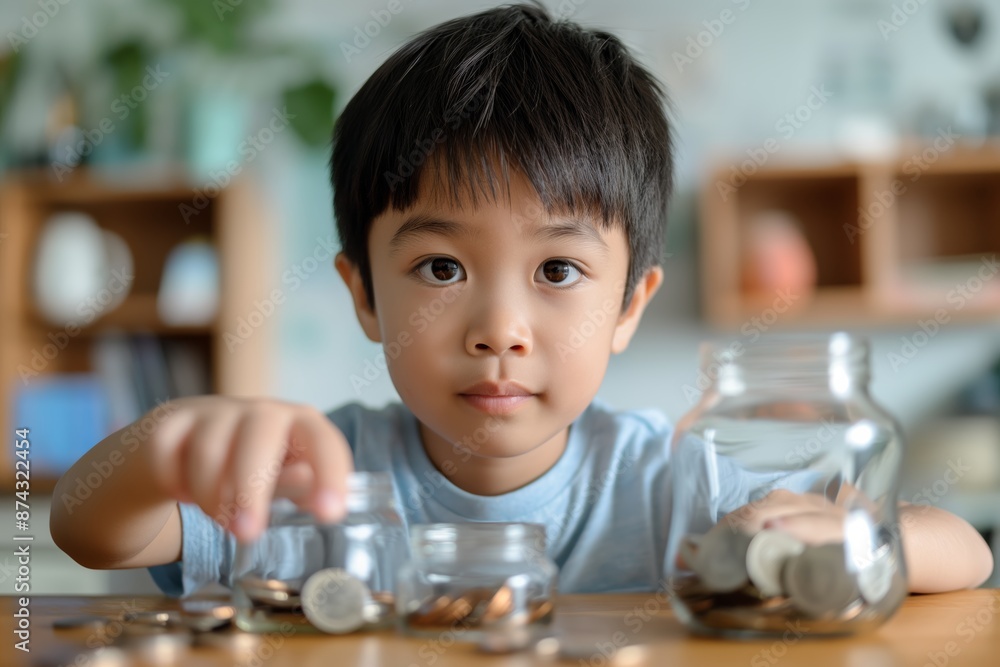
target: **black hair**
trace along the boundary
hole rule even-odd
[[[629,303],[634,287],[649,268],[659,264],[673,175],[671,139],[666,113],[667,97],[657,80],[635,60],[619,40],[607,32],[586,29],[566,20],[553,20],[541,5],[515,4],[451,20],[424,31],[393,53],[353,96],[335,123],[330,167],[336,220],[343,252],[360,270],[371,308],[375,305],[367,243],[372,221],[390,206],[403,211],[416,202],[425,168],[432,164],[454,199],[466,195],[474,207],[480,196],[496,198],[499,183],[506,189],[511,168],[520,171],[533,186],[548,213],[587,213],[598,216],[604,226],[621,225],[629,242],[630,258],[623,307]]]

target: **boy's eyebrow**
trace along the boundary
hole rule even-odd
[[[422,214],[416,214],[407,218],[394,234],[389,243],[391,255],[398,251],[412,238],[423,235],[438,235],[453,238],[461,237],[474,238],[475,234],[472,229],[457,222]]]
[[[410,239],[423,235],[437,235],[453,238],[464,238],[474,240],[478,234],[468,226],[454,221],[423,214],[416,214],[407,218],[394,234],[389,244],[391,254],[398,252]],[[572,221],[536,227],[530,234],[531,240],[554,240],[564,238],[575,238],[597,245],[606,254],[609,250],[608,245],[594,226],[582,220],[573,219]]]

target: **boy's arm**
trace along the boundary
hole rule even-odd
[[[152,482],[144,446],[130,430],[130,425],[104,439],[90,450],[63,475],[54,489],[50,529],[55,543],[78,563],[88,568],[103,569],[143,567],[180,560],[182,543],[180,514],[177,502]],[[90,484],[96,478],[102,479],[98,484]],[[100,475],[101,470],[108,472],[106,478]]]
[[[307,406],[264,399],[208,396],[178,399],[151,411],[143,419],[102,440],[62,476],[55,489],[50,527],[55,543],[81,565],[93,568],[127,568],[157,565],[176,561],[181,557],[182,539],[179,501],[194,503],[209,516],[217,516],[223,506],[237,511],[231,530],[240,541],[252,541],[265,529],[270,501],[277,494],[289,498],[324,521],[339,520],[345,512],[347,477],[354,468],[350,449],[342,433],[322,414]]]
[[[978,532],[968,523],[959,517],[933,506],[900,503],[899,512],[904,552],[912,592],[929,593],[976,587],[983,583],[993,571],[993,557],[988,546]]]
[[[925,593],[941,592],[980,586],[993,571],[993,557],[987,544],[975,529],[960,517],[935,507],[900,502],[898,508],[899,528],[908,574],[910,592]],[[774,528],[788,532],[804,542],[818,543],[843,539],[845,510],[819,494],[797,494],[784,489],[772,492],[749,507],[749,512],[737,509],[735,521],[752,534],[763,528]]]

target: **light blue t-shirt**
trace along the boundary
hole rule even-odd
[[[353,451],[357,471],[388,471],[394,480],[400,512],[406,525],[441,522],[509,521],[539,523],[546,527],[548,554],[560,569],[559,590],[566,593],[648,591],[662,587],[672,503],[668,464],[673,426],[661,411],[649,409],[616,412],[597,398],[570,426],[565,452],[549,471],[524,487],[499,496],[478,496],[460,489],[435,467],[422,447],[416,416],[402,403],[393,403],[376,410],[353,402],[328,414],[329,418],[343,432]],[[167,595],[186,596],[210,581],[231,587],[236,539],[193,504],[180,504],[184,553],[180,562],[149,568],[155,582]],[[308,545],[288,545],[283,550],[272,546],[261,553],[281,554],[280,559],[309,559]],[[723,496],[745,498],[747,489],[736,483],[723,490]],[[709,517],[723,511],[716,499],[703,508]],[[300,569],[298,563],[285,563],[291,570]]]

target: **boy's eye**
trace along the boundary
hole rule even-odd
[[[428,282],[439,285],[444,284],[451,284],[464,277],[464,271],[459,263],[452,259],[444,257],[436,257],[427,260],[417,267],[417,273]]]
[[[548,260],[539,267],[539,271],[542,277],[545,281],[562,286],[568,286],[576,283],[582,278],[582,274],[577,267],[565,260]]]

